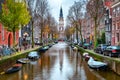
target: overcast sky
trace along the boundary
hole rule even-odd
[[[52,16],[55,17],[56,21],[57,19],[57,23],[59,19],[60,7],[62,6],[63,11],[63,15],[64,19],[65,20],[68,13],[69,7],[73,5],[74,3],[74,1],[79,1],[77,0],[48,0],[49,2],[50,7],[52,12]]]

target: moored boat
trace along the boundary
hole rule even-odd
[[[91,68],[96,69],[100,69],[105,70],[107,67],[108,66],[107,63],[106,63],[99,61],[95,61],[91,56],[88,61],[88,66]]]
[[[23,64],[30,63],[30,59],[26,58],[21,58],[17,60],[17,63],[22,63]]]
[[[85,53],[87,52],[83,53],[83,57],[89,56],[89,53]]]
[[[39,52],[44,52],[49,49],[49,46],[44,46],[38,49]]]
[[[89,54],[90,53],[83,53],[83,58],[84,56],[85,61],[88,61],[90,57]]]
[[[22,64],[16,64],[12,66],[12,67],[5,71],[6,74],[13,73],[18,71],[22,68]]]
[[[34,60],[41,58],[40,57],[38,53],[39,52],[33,51],[28,54],[28,58]]]

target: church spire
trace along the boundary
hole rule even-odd
[[[60,9],[60,16],[58,17],[63,18],[63,14],[62,7]]]
[[[59,20],[59,31],[58,29],[59,33],[59,39],[63,39],[64,37],[64,21],[63,14],[62,5],[60,9]]]

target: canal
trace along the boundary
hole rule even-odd
[[[102,71],[90,69],[87,64],[84,60],[80,54],[80,52],[74,51],[72,50],[70,46],[69,46],[64,42],[60,42],[52,46],[49,50],[44,53],[41,53],[41,55],[40,59],[36,61],[32,61],[28,64],[24,64],[21,70],[18,72],[10,74],[6,74],[0,75],[0,80],[120,80],[120,76],[117,75],[111,71]]]

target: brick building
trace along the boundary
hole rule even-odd
[[[13,45],[13,36],[12,32],[8,32],[0,22],[0,46],[4,46],[3,45],[8,47],[12,47]],[[16,41],[15,39],[16,43],[18,43],[19,39],[18,41],[19,37],[19,31],[16,31],[15,36]],[[1,6],[4,1],[5,0],[0,0],[0,11],[2,7],[3,6]]]
[[[112,45],[117,45],[120,41],[120,2],[116,2],[118,3],[115,3],[111,6],[112,10]]]
[[[13,45],[13,36],[12,32],[8,32],[3,26],[0,22],[0,46],[5,45],[3,46],[12,47]],[[19,32],[17,30],[16,34],[15,38],[16,36],[16,40],[15,40],[17,44],[19,40],[18,41],[19,37]]]

